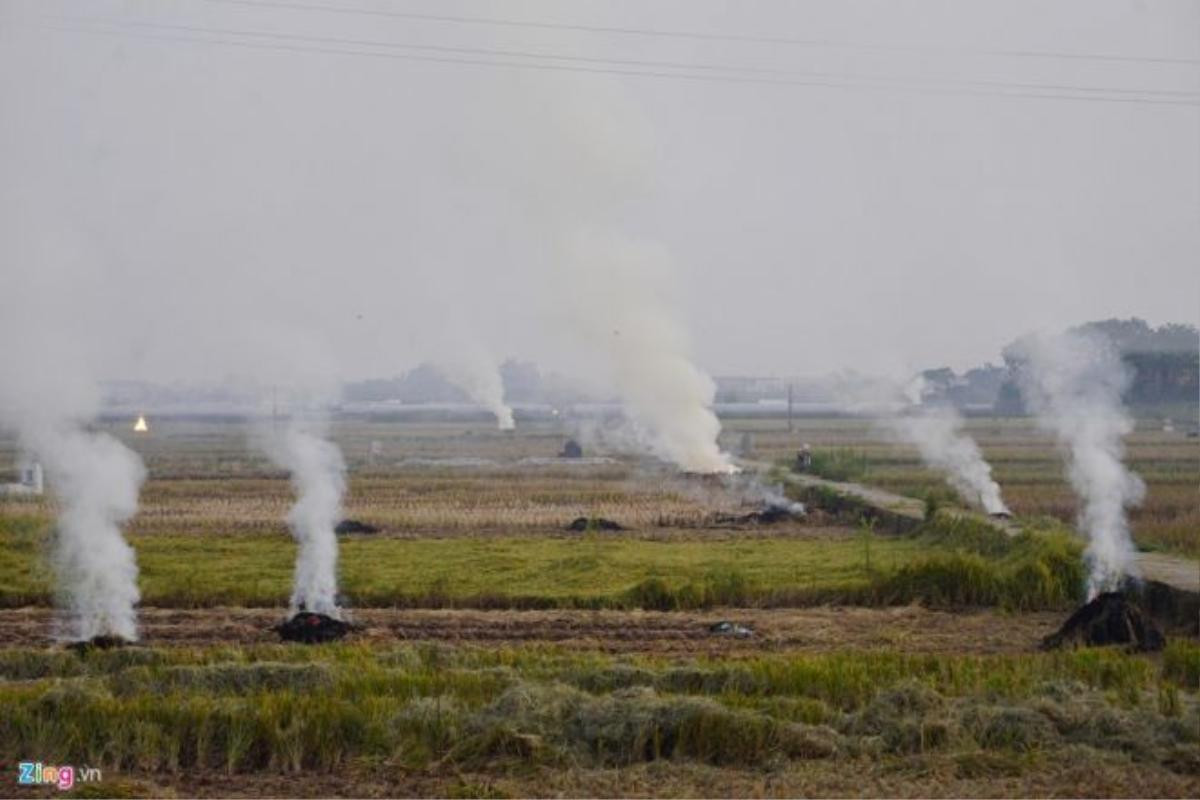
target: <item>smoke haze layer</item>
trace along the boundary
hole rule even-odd
[[[297,498],[287,517],[290,528],[298,546],[290,605],[292,613],[302,610],[339,617],[337,572],[338,544],[335,529],[341,515],[341,501],[346,488],[345,465],[340,449],[325,437],[324,425],[293,419],[281,433],[267,434],[265,449],[272,461],[289,472]]]
[[[1121,401],[1131,379],[1130,371],[1110,342],[1095,336],[1072,332],[1026,337],[1015,346],[1011,354],[1020,362],[1018,373],[1023,398],[1042,428],[1053,433],[1066,453],[1068,478],[1080,501],[1078,524],[1089,540],[1086,553],[1090,566],[1088,596],[1117,588],[1126,575],[1136,574],[1135,553],[1125,509],[1140,504],[1146,489],[1141,479],[1125,467],[1123,438],[1134,430],[1133,422]]]

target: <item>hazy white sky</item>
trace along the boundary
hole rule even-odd
[[[1200,323],[1200,2],[1136,0],[922,2],[638,0],[634,2],[419,2],[415,0],[0,1],[0,324],[9,338],[30,326],[53,331],[39,357],[84,365],[101,377],[207,377],[276,371],[345,378],[396,373],[467,338],[491,351],[587,371],[560,288],[573,279],[553,245],[563,225],[601,225],[662,248],[674,267],[647,287],[686,323],[698,365],[714,373],[813,374],[848,368],[886,372],[997,359],[1000,347],[1020,332],[1113,316]],[[493,24],[417,18],[419,14],[491,19]],[[619,293],[600,290],[596,302],[621,303]],[[625,28],[606,33],[564,26]]]

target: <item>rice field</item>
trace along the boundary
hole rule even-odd
[[[0,757],[12,761],[37,752],[49,763],[87,764],[104,780],[85,788],[103,795],[224,794],[327,793],[352,795],[519,796],[624,792],[663,795],[719,793],[841,796],[873,786],[884,793],[961,795],[1070,793],[1195,796],[1200,738],[1200,705],[1194,692],[1200,661],[1197,646],[1181,643],[1156,662],[1109,653],[934,657],[897,651],[682,660],[584,653],[543,646],[498,649],[343,645],[307,649],[278,646],[96,652],[81,658],[67,653],[17,649],[0,652]]]
[[[1166,433],[1159,419],[1140,420],[1134,433],[1126,441],[1126,463],[1147,485],[1145,501],[1129,515],[1135,540],[1140,547],[1200,557],[1200,439],[1189,437],[1185,427]],[[853,419],[823,420],[799,419],[792,434],[780,429],[779,421],[739,421],[737,428],[752,431],[755,456],[768,460],[791,459],[803,443],[809,443],[817,453],[840,455],[855,480],[916,497],[937,493],[953,497],[942,476],[924,467],[914,448],[895,441],[873,421]],[[969,418],[965,430],[978,442],[1012,510],[1024,517],[1050,516],[1066,524],[1074,523],[1079,505],[1066,477],[1062,454],[1048,435],[1038,430],[1029,419]],[[730,430],[726,435],[732,444],[735,434]]]
[[[98,770],[71,791],[81,796],[532,796],[1148,795],[1200,796],[1200,641],[1177,634],[1164,654],[1146,656],[1105,649],[1042,654],[1037,645],[1082,598],[1081,544],[1068,525],[1076,510],[1053,445],[1023,420],[970,422],[1027,532],[1013,539],[954,515],[937,515],[903,536],[812,508],[808,518],[763,526],[735,520],[762,500],[743,485],[691,479],[635,454],[584,449],[597,459],[574,464],[555,460],[568,431],[550,423],[503,434],[482,425],[338,421],[332,429],[351,469],[344,514],[380,530],[340,537],[340,591],[359,630],[342,644],[280,645],[271,627],[285,616],[296,549],[284,520],[293,498],[288,478],[247,445],[247,430],[231,422],[152,422],[149,437],[108,426],[141,454],[151,472],[127,535],[140,565],[142,645],[76,654],[54,643],[53,499],[0,499],[0,764],[31,758]],[[750,458],[785,461],[806,441],[864,481],[922,498],[945,484],[862,419],[804,420],[789,433],[778,420],[729,420],[722,443],[733,449],[750,433]],[[1196,555],[1200,444],[1145,428],[1129,440],[1130,459],[1151,490],[1133,525],[1140,544]],[[625,530],[566,530],[576,517],[610,519]],[[713,633],[729,620],[747,628],[745,637]],[[12,443],[0,441],[0,466],[13,463]],[[5,782],[3,796],[39,793]]]

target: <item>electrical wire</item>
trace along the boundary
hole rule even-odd
[[[1200,92],[1167,89],[1104,87],[1038,83],[1020,83],[984,80],[952,81],[914,77],[902,77],[818,71],[806,71],[736,65],[716,65],[703,63],[605,58],[503,49],[403,43],[378,40],[292,34],[269,31],[217,28],[138,21],[117,21],[103,18],[51,17],[59,21],[182,32],[205,35],[251,37],[269,40],[344,47],[393,49],[444,54],[527,59],[658,70],[664,69],[702,72],[758,75],[785,79],[792,78],[857,81],[861,83],[942,88],[991,89],[1093,93],[1141,97],[1160,96],[1200,101]]]
[[[293,53],[308,53],[529,70],[642,77],[716,83],[811,87],[873,91],[896,91],[921,94],[981,96],[1200,107],[1200,99],[1185,93],[1182,97],[1130,96],[1108,96],[1097,94],[1078,94],[1057,90],[1048,91],[1008,90],[999,87],[991,91],[928,85],[853,83],[813,79],[778,79],[717,74],[700,75],[686,72],[665,72],[646,69],[622,69],[594,66],[505,61],[488,58],[455,57],[379,51],[345,46],[321,46],[239,40],[204,34],[197,36],[203,29],[184,35],[174,33],[142,32],[133,29],[130,23],[68,19],[72,24],[54,24],[41,27],[62,32],[119,36],[156,41],[171,41]],[[1107,92],[1125,92],[1134,90],[1075,87],[1074,91]],[[326,41],[336,44],[338,40],[319,37],[301,37],[307,40]],[[543,54],[527,53],[523,58],[546,59]],[[255,32],[234,33],[234,35],[249,36],[260,35]],[[265,34],[269,36],[288,36],[283,34]],[[144,26],[152,23],[136,23]]]
[[[941,53],[947,55],[975,55],[1022,58],[1084,60],[1200,66],[1200,58],[1162,57],[1135,55],[1075,53],[1056,51],[958,48],[941,46],[864,43],[819,39],[805,39],[765,35],[727,34],[647,28],[590,25],[504,18],[353,8],[316,3],[282,2],[278,0],[197,0],[204,3],[307,12],[330,13],[455,24],[593,33],[598,34],[779,45],[834,49],[893,52]]]

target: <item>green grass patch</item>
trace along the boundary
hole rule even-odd
[[[1060,608],[1077,600],[1083,583],[1079,546],[1069,535],[1052,529],[1009,538],[979,519],[943,511],[910,536],[882,535],[867,529],[846,538],[778,538],[651,540],[627,536],[450,538],[440,539],[354,538],[341,542],[339,567],[345,601],[354,606],[695,609],[719,606],[766,607],[838,602],[873,604],[999,605],[1015,609]],[[285,605],[290,589],[296,544],[284,535],[199,536],[144,534],[130,537],[138,558],[143,604],[166,607],[203,607],[217,605],[268,607]],[[41,532],[34,527],[0,531],[0,607],[52,602],[52,576]]]
[[[662,541],[605,535],[571,539],[560,537],[500,537],[484,539],[349,539],[341,542],[339,563],[342,588],[348,603],[359,606],[631,607],[697,607],[714,604],[745,604],[765,600],[774,589],[832,594],[859,589],[870,580],[859,544],[851,539],[826,538],[810,541],[764,538]],[[295,543],[287,536],[180,536],[149,534],[130,537],[138,558],[143,604],[173,607],[201,607],[215,605],[276,606],[287,603],[295,555]],[[51,568],[36,537],[0,533],[0,606],[51,602]],[[880,539],[872,551],[873,564],[894,569],[922,555],[922,544],[911,538]],[[693,598],[668,605],[652,600],[653,587]]]
[[[849,448],[834,447],[836,448],[819,448],[812,450],[810,472],[828,480],[860,482],[869,475],[869,463],[866,451]]]

